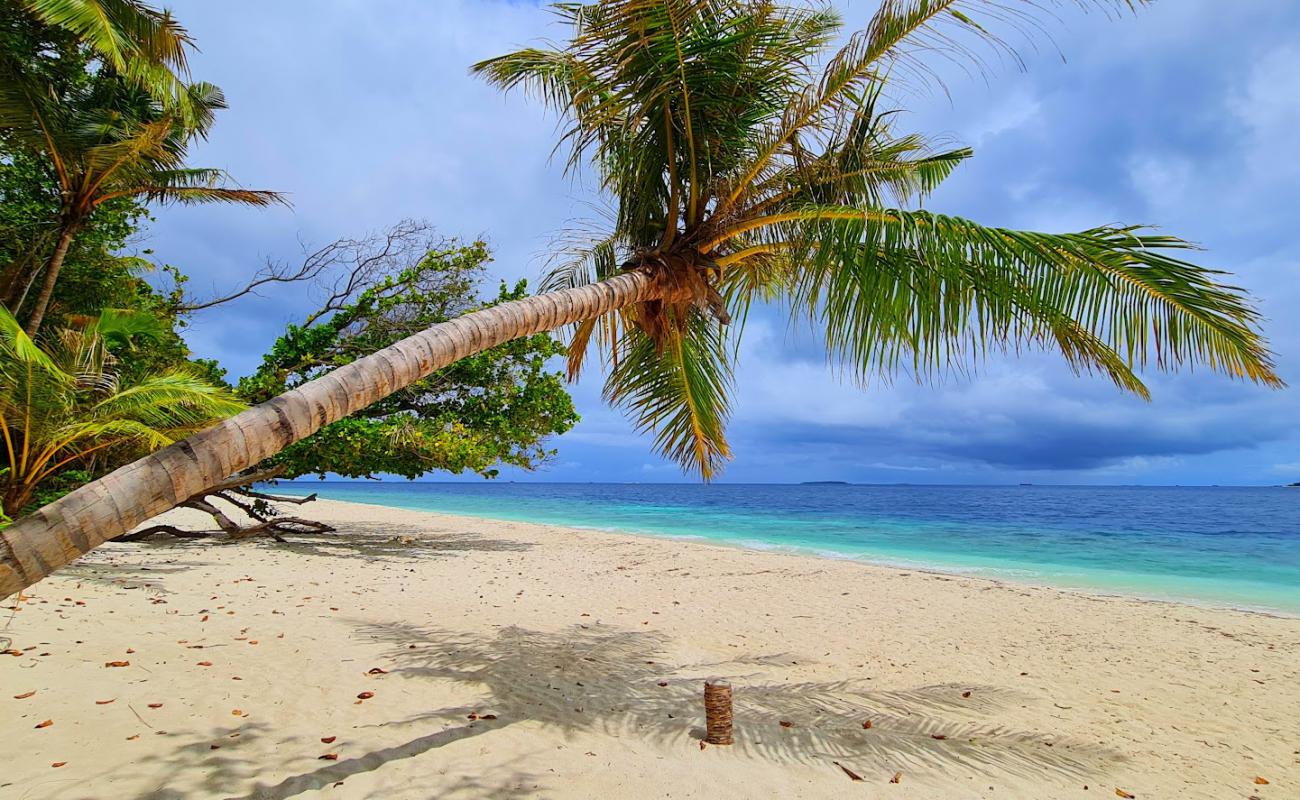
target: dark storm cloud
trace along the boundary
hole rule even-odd
[[[975,467],[989,467],[1034,471],[1080,471],[1114,466],[1136,458],[1162,458],[1201,455],[1254,446],[1274,439],[1286,430],[1279,422],[1246,421],[1235,426],[1154,425],[1129,421],[1076,421],[1049,416],[1028,414],[994,421],[944,418],[919,421],[905,428],[865,428],[800,425],[786,426],[766,437],[754,437],[753,444],[783,448],[810,447],[845,466],[881,464],[902,454],[919,463],[943,464],[957,461]]]

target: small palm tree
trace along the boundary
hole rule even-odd
[[[17,517],[43,481],[111,447],[148,451],[162,447],[247,407],[225,389],[216,388],[185,372],[174,372],[148,377],[124,386],[119,383],[109,345],[158,334],[159,321],[147,313],[106,311],[99,317],[80,320],[78,326],[57,331],[47,349],[37,345],[6,310],[0,308],[0,425],[6,466],[0,470],[0,512]]]
[[[226,106],[219,88],[202,82],[186,86],[188,111],[165,108],[142,93],[112,81],[102,81],[74,89],[74,96],[54,96],[40,83],[18,73],[5,74],[0,61],[0,128],[17,145],[38,153],[47,160],[60,191],[60,211],[54,248],[44,267],[44,278],[25,329],[34,336],[42,323],[70,245],[79,230],[99,206],[116,198],[129,197],[157,203],[239,203],[260,206],[283,201],[275,192],[231,187],[223,170],[185,167],[188,146],[208,133],[216,111]]]
[[[1241,291],[1219,283],[1221,273],[1178,259],[1187,242],[1125,226],[1059,234],[1003,229],[918,209],[918,203],[971,154],[967,149],[935,150],[920,135],[897,132],[887,98],[903,81],[932,80],[921,54],[980,60],[964,43],[993,41],[999,22],[1034,26],[1035,0],[885,0],[865,30],[831,52],[841,21],[823,4],[782,5],[770,0],[606,0],[554,6],[573,34],[563,46],[522,50],[475,66],[475,71],[504,88],[527,88],[563,115],[572,168],[590,163],[616,207],[614,228],[553,273],[545,294],[470,314],[414,335],[93,482],[0,533],[0,595],[20,590],[75,557],[65,543],[76,539],[88,549],[453,361],[512,339],[576,323],[569,361],[576,375],[590,341],[602,343],[610,365],[606,396],[629,410],[640,427],[654,432],[659,450],[707,479],[725,463],[734,324],[755,301],[778,301],[823,333],[831,355],[859,378],[908,370],[924,378],[969,366],[988,352],[1031,346],[1058,350],[1077,371],[1098,371],[1126,390],[1147,396],[1137,371],[1152,361],[1161,370],[1198,365],[1268,385],[1280,385],[1255,312]],[[1120,9],[1139,0],[1080,0],[1080,4]]]

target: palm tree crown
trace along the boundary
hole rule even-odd
[[[936,78],[920,57],[928,52],[981,65],[980,41],[1011,53],[996,33],[999,24],[1032,29],[1035,4],[1026,0],[885,0],[868,26],[832,52],[842,22],[831,8],[817,3],[793,7],[765,0],[606,0],[553,6],[572,34],[563,45],[526,49],[476,64],[473,70],[503,89],[525,88],[562,115],[570,170],[590,163],[616,207],[611,231],[579,246],[548,276],[548,288],[588,284],[634,268],[652,276],[660,296],[576,325],[570,348],[570,373],[576,376],[593,338],[609,359],[606,398],[628,410],[642,429],[654,431],[660,451],[708,479],[730,456],[723,429],[728,415],[735,341],[724,324],[743,315],[753,301],[780,301],[823,333],[828,351],[856,379],[908,370],[922,379],[976,364],[987,352],[1033,345],[1058,349],[1076,371],[1099,371],[1127,391],[1148,395],[1135,371],[1153,361],[1161,370],[1199,363],[1243,379],[1279,386],[1253,310],[1239,290],[1218,283],[1220,273],[1175,258],[1189,243],[1127,225],[1060,234],[1007,230],[917,209],[919,205],[972,151],[934,148],[924,136],[896,131],[890,92]],[[1099,0],[1090,4],[1117,9],[1137,3]]]
[[[39,84],[16,78],[0,90],[0,127],[18,143],[43,153],[50,162],[62,194],[65,219],[82,220],[103,203],[121,196],[139,197],[148,201],[189,203],[232,202],[264,206],[282,200],[278,193],[227,186],[229,178],[223,170],[185,167],[188,148],[196,140],[207,136],[217,111],[227,107],[219,87],[199,81],[184,88],[198,116],[192,120],[177,110],[165,108],[146,96],[118,84],[97,83],[78,91],[77,97],[53,97]]]

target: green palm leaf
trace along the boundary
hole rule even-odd
[[[0,304],[0,346],[7,358],[0,362],[0,369],[7,367],[12,369],[18,366],[34,365],[46,371],[57,371],[58,367],[24,330],[21,325],[5,307]]]
[[[1193,248],[1175,237],[1145,233],[1135,228],[1098,228],[1076,233],[1052,234],[985,227],[961,218],[895,210],[869,213],[823,206],[798,212],[808,218],[777,226],[780,237],[812,243],[791,292],[798,305],[810,311],[825,330],[828,343],[859,375],[889,373],[903,365],[928,376],[955,365],[960,370],[987,347],[1006,349],[1025,344],[1056,345],[1076,369],[1100,369],[1122,387],[1146,395],[1132,371],[1153,362],[1164,370],[1202,364],[1238,377],[1280,387],[1270,355],[1256,332],[1258,315],[1239,289],[1216,282],[1222,274],[1170,256],[1167,252]]]
[[[699,313],[693,313],[679,327],[674,327],[662,345],[634,327],[627,330],[620,344],[620,357],[607,378],[604,395],[608,401],[625,409],[634,416],[638,430],[653,433],[657,452],[687,469],[695,470],[705,481],[717,475],[731,455],[724,433],[731,406],[730,393],[733,386],[732,355],[725,329]]]
[[[0,438],[6,462],[0,468],[0,498],[10,514],[19,512],[43,480],[108,447],[153,450],[247,408],[227,389],[215,387],[192,375],[178,372],[148,377],[122,386],[116,371],[117,362],[106,345],[109,339],[125,345],[134,337],[155,335],[159,322],[144,320],[139,312],[106,312],[99,318],[81,319],[75,327],[47,333],[41,346],[31,339],[7,311],[0,307]]]
[[[186,428],[235,414],[245,409],[246,405],[227,390],[215,387],[190,374],[176,372],[147,378],[131,386],[119,390],[89,407],[92,414],[99,416],[134,420],[162,429]]]
[[[119,71],[125,70],[132,59],[141,58],[185,71],[187,50],[194,42],[169,12],[159,12],[136,0],[22,0],[23,4],[45,23],[68,30],[92,46]]]
[[[187,32],[168,11],[159,11],[138,0],[19,0],[20,4],[44,23],[68,31],[95,51],[111,68],[131,85],[142,88],[171,107],[198,120],[202,118],[202,108],[194,105],[184,80],[188,73],[187,55],[194,43]]]
[[[175,439],[166,432],[141,421],[129,419],[109,419],[74,422],[48,432],[51,438],[64,443],[59,452],[64,458],[87,452],[93,448],[129,443],[138,444],[146,450],[155,450],[173,443]]]

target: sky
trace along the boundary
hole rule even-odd
[[[285,191],[293,209],[163,208],[139,247],[188,273],[196,295],[235,287],[269,261],[296,263],[307,249],[380,229],[405,218],[427,219],[444,235],[486,239],[494,249],[493,278],[538,280],[555,233],[591,215],[591,182],[565,178],[551,157],[557,121],[522,95],[504,96],[467,74],[470,63],[564,33],[541,5],[524,0],[173,0],[168,4],[200,44],[192,71],[224,89],[230,106],[192,162],[227,169],[245,186]],[[1006,63],[986,77],[948,76],[948,91],[909,94],[900,126],[972,146],[976,154],[925,204],[929,209],[1005,226],[1062,232],[1118,222],[1149,224],[1202,245],[1197,261],[1226,271],[1255,297],[1284,379],[1300,382],[1300,253],[1293,245],[1300,206],[1300,161],[1293,157],[1300,112],[1300,4],[1278,0],[1165,0],[1130,17],[1060,8],[1038,48],[1024,50],[1025,70]],[[864,388],[839,381],[812,333],[767,308],[751,317],[743,340],[731,437],[735,459],[720,480],[734,482],[846,481],[880,483],[1270,484],[1300,480],[1296,390],[1267,390],[1208,373],[1146,374],[1153,402],[1122,395],[1103,379],[1076,376],[1049,352],[993,358],[975,374],[921,386],[906,378]],[[658,457],[622,416],[602,405],[595,372],[570,389],[583,419],[575,429],[553,440],[558,456],[538,473],[505,470],[503,479],[672,482],[692,479]],[[284,326],[310,309],[303,287],[281,287],[197,316],[186,336],[197,355],[218,359],[234,378],[250,372]],[[850,29],[863,27],[876,7],[874,0],[835,0]]]

